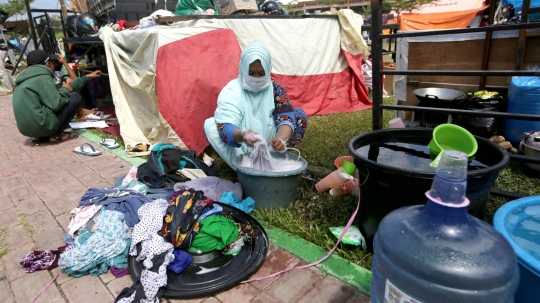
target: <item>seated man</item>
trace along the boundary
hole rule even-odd
[[[87,83],[89,78],[95,78],[100,76],[100,71],[96,71],[88,75],[74,79],[71,83],[64,83],[58,89],[54,81],[54,70],[59,71],[63,64],[70,71],[69,66],[60,55],[50,55],[41,50],[34,50],[27,55],[27,62],[29,67],[18,76],[16,82],[17,86],[13,98],[13,109],[18,129],[25,136],[33,137],[36,143],[46,138],[56,143],[78,137],[75,133],[64,133],[63,130],[69,127],[69,123],[76,114],[85,115],[80,107],[81,99],[80,95],[70,92],[81,89]]]

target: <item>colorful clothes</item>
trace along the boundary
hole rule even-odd
[[[167,284],[167,267],[174,259],[173,251],[174,247],[171,243],[167,243],[158,233],[161,228],[166,211],[170,203],[165,200],[159,199],[142,206],[138,212],[140,218],[140,222],[134,226],[132,241],[129,254],[133,256],[137,256],[136,261],[143,261],[144,268],[139,279],[135,282],[131,288],[125,288],[120,292],[115,301],[123,303],[131,302],[152,303],[160,303],[162,295]],[[141,243],[139,252],[137,249],[137,243]]]
[[[57,248],[56,250],[34,251],[26,255],[19,263],[24,267],[26,272],[30,273],[34,272],[38,270],[49,270],[58,267],[58,260],[61,253],[68,250],[74,246],[68,245]]]
[[[63,269],[70,268],[75,271],[79,270],[91,263],[97,261],[100,257],[111,259],[119,255],[123,252],[127,245],[126,239],[130,237],[129,229],[123,220],[124,216],[121,212],[107,210],[99,217],[93,234],[82,244],[79,242],[81,237],[75,243],[74,248],[61,254],[59,262],[59,267]]]
[[[79,207],[74,209],[70,212],[71,216],[69,225],[68,226],[69,231],[69,235],[74,236],[75,232],[88,223],[92,218],[102,207],[101,205],[89,205],[87,206]]]
[[[198,251],[205,253],[215,250],[221,250],[238,239],[238,228],[235,224],[235,222],[223,216],[217,215],[210,216],[201,221],[202,226],[199,232],[193,241],[192,246],[188,249],[191,251]]]
[[[307,116],[302,108],[293,108],[289,100],[288,94],[286,90],[279,81],[272,79],[274,102],[273,118],[276,129],[278,129],[283,125],[288,125],[293,131],[294,138],[290,139],[291,144],[296,144],[300,142],[307,127]],[[234,140],[233,134],[236,129],[240,129],[236,125],[228,123],[217,123],[216,125],[218,130],[219,136],[227,145],[240,148],[241,144],[237,144]]]

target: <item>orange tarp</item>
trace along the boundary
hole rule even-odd
[[[484,4],[484,0],[439,0],[429,4],[425,5],[421,8],[412,12],[402,12],[400,16],[400,30],[404,31],[417,30],[430,30],[437,29],[460,28],[466,28],[470,23],[478,12],[482,11],[488,7]]]

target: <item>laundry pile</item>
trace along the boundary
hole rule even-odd
[[[148,162],[138,167],[132,167],[124,177],[117,180],[113,188],[90,188],[81,197],[77,207],[71,211],[71,218],[64,239],[66,245],[52,250],[30,252],[20,262],[27,272],[52,269],[58,267],[69,276],[78,277],[85,275],[97,276],[111,271],[114,276],[119,277],[129,274],[128,257],[133,256],[137,262],[141,262],[143,270],[139,278],[132,286],[120,292],[115,302],[159,302],[167,284],[167,270],[180,275],[193,260],[192,254],[200,254],[218,251],[224,254],[234,255],[240,252],[244,243],[252,240],[254,236],[251,226],[235,222],[216,201],[231,205],[248,212],[253,211],[254,201],[249,198],[241,201],[242,189],[241,184],[221,179],[215,176],[207,176],[192,180],[183,175],[175,175],[168,162],[177,161],[174,168],[183,169],[189,166],[211,174],[218,174],[190,154],[167,145],[158,145]]]

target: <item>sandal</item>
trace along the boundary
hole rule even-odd
[[[58,143],[67,141],[78,138],[80,136],[76,133],[72,132],[65,133],[63,132],[53,137],[49,137],[54,140],[50,142],[54,143]]]

